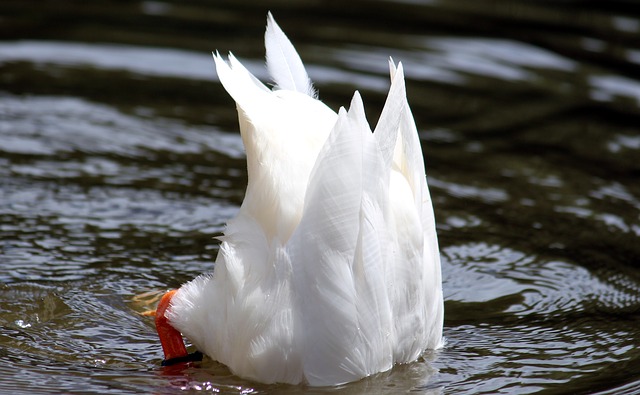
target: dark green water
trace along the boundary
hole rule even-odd
[[[397,393],[494,394],[563,393],[640,394],[640,114],[640,7],[627,1],[361,1],[275,2],[169,1],[45,1],[3,0],[0,4],[0,393],[300,393]],[[263,28],[269,8],[297,47],[324,101],[334,109],[348,104],[355,88],[361,92],[374,125],[388,90],[387,56],[404,62],[409,98],[422,138],[441,247],[446,305],[446,348],[417,362],[340,388],[320,389],[251,383],[235,377],[211,360],[185,370],[160,368],[161,352],[151,320],[139,314],[149,307],[138,295],[165,291],[211,269],[218,247],[214,240],[243,199],[246,171],[234,104],[216,81],[211,50],[232,51],[263,79]]]

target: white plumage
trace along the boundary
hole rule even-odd
[[[426,182],[422,153],[415,124],[406,98],[402,65],[391,62],[391,89],[374,134],[367,123],[360,95],[356,92],[347,112],[343,107],[337,114],[320,102],[295,49],[269,14],[266,33],[267,65],[277,89],[267,89],[230,54],[228,64],[216,53],[214,58],[221,83],[237,104],[241,134],[247,154],[248,184],[241,210],[227,225],[213,274],[205,274],[182,286],[174,296],[166,315],[171,325],[184,334],[200,350],[229,367],[238,376],[262,382],[305,383],[316,386],[350,382],[416,359],[425,349],[440,348],[442,341],[443,307],[439,254],[432,206]]]

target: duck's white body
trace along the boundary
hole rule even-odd
[[[228,223],[213,274],[202,275],[179,289],[166,313],[169,323],[185,335],[198,349],[227,366],[239,376],[261,382],[306,383],[313,385],[333,385],[353,381],[391,368],[393,364],[413,361],[426,349],[439,348],[442,343],[443,308],[440,263],[433,211],[426,181],[422,154],[415,124],[406,99],[402,66],[391,63],[392,88],[374,134],[367,124],[360,96],[356,91],[348,112],[342,107],[338,115],[317,99],[301,60],[291,44],[269,14],[266,38],[268,68],[278,88],[272,91],[251,75],[231,54],[229,63],[214,55],[219,79],[237,104],[242,138],[246,149],[248,168],[248,184],[245,198],[237,216]]]

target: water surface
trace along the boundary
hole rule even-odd
[[[325,1],[310,5],[281,1],[270,8],[299,50],[324,102],[335,109],[348,104],[355,88],[362,92],[370,123],[375,125],[388,88],[388,56],[404,63],[410,100],[421,137],[438,226],[444,277],[446,347],[418,361],[345,386],[321,389],[253,383],[233,376],[225,367],[209,360],[187,368],[160,368],[161,351],[151,319],[140,314],[153,306],[153,296],[212,269],[219,235],[242,201],[247,176],[234,104],[217,82],[210,51],[232,51],[264,81],[262,34],[268,8],[258,2],[145,1],[141,2],[35,3],[9,0],[1,2],[0,47],[0,392],[83,393],[370,393],[483,394],[571,393],[640,394],[640,270],[640,39],[640,12],[628,2],[426,1]]]

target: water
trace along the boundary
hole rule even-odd
[[[362,91],[371,124],[375,124],[388,88],[387,56],[404,62],[410,102],[421,134],[438,225],[444,275],[447,347],[416,362],[343,387],[322,389],[252,383],[235,377],[223,366],[209,360],[186,369],[160,367],[161,351],[151,319],[140,314],[153,306],[153,296],[211,269],[218,248],[214,239],[241,203],[247,176],[233,103],[216,81],[210,50],[232,51],[263,79],[263,31],[267,9],[259,2],[211,4],[196,1],[56,3],[29,4],[10,0],[1,3],[0,54],[0,392],[79,393],[374,393],[481,394],[573,393],[640,394],[640,193],[640,15],[635,5],[622,1],[576,3],[448,1],[277,3],[270,9],[297,46],[324,101],[334,109],[348,104],[354,89]]]

